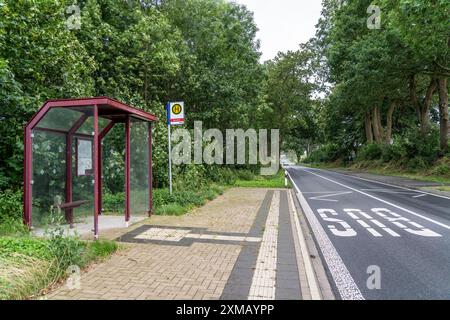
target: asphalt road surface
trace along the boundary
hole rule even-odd
[[[407,189],[330,171],[299,167],[289,167],[288,171],[295,185],[296,192],[315,237],[335,293],[342,299],[450,299],[450,198],[430,194],[425,192]]]

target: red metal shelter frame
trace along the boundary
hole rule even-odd
[[[73,201],[72,194],[73,179],[72,174],[72,138],[77,137],[93,139],[94,198],[94,236],[98,239],[98,217],[101,213],[102,201],[102,150],[101,143],[103,139],[117,123],[125,123],[125,219],[128,225],[131,216],[130,201],[130,159],[131,155],[130,144],[130,133],[131,119],[133,118],[150,123],[148,135],[149,159],[148,163],[149,181],[149,215],[153,209],[152,188],[152,123],[158,120],[156,116],[139,109],[130,106],[108,97],[97,97],[91,98],[53,100],[47,101],[26,125],[24,135],[24,223],[31,227],[32,221],[32,179],[33,161],[32,144],[32,130],[42,130],[66,136],[66,150],[65,155],[66,175],[65,188],[66,216],[67,221],[72,225],[73,221],[72,209],[70,205]],[[52,108],[74,108],[78,111],[92,110],[93,106],[94,131],[92,135],[85,135],[77,132],[83,125],[89,117],[86,112],[76,121],[68,131],[36,127]],[[110,120],[107,126],[100,131],[99,126],[99,117]]]

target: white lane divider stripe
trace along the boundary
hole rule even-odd
[[[275,191],[269,211],[257,260],[248,299],[251,300],[275,300],[276,280],[277,256],[279,216],[280,191]]]
[[[360,290],[353,279],[343,261],[318,220],[298,187],[295,183],[290,174],[288,174],[297,192],[297,196],[311,227],[326,263],[342,299],[347,300],[365,300]]]
[[[308,170],[304,170],[304,171],[323,179],[349,189],[350,190],[357,192],[366,196],[384,203],[401,210],[418,217],[440,226],[446,229],[450,230],[450,226],[435,220],[422,215],[397,205],[369,194],[354,188],[338,182]]]

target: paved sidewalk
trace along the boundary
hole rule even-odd
[[[180,217],[156,216],[146,220],[126,230],[112,230],[100,236],[104,238],[116,238],[124,244],[125,248],[106,261],[93,266],[81,275],[81,288],[71,290],[64,284],[45,297],[49,299],[230,299],[301,299],[302,268],[298,269],[293,228],[291,224],[287,190],[250,189],[235,188],[229,190],[222,196],[187,215]]]

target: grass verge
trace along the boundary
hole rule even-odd
[[[82,241],[74,237],[66,237],[61,234],[53,235],[47,239],[40,239],[29,236],[12,237],[8,236],[4,236],[0,237],[0,300],[36,299],[45,292],[47,288],[65,279],[68,275],[67,269],[72,266],[76,266],[81,269],[87,267],[91,263],[106,258],[117,250],[118,246],[115,242],[109,241],[98,241],[94,242]]]
[[[239,179],[233,184],[237,187],[256,188],[285,188],[285,183],[284,170],[279,170],[278,174],[271,176],[254,176],[249,180]]]

